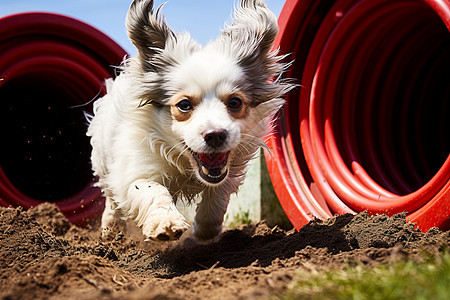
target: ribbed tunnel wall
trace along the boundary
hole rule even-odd
[[[450,36],[449,32],[450,6],[448,1],[425,1],[413,0],[399,1],[377,0],[299,1],[287,0],[279,20],[281,29],[276,45],[285,53],[291,53],[293,65],[287,77],[295,78],[301,86],[288,95],[288,103],[274,132],[276,138],[269,141],[273,154],[266,156],[277,195],[292,223],[298,228],[314,217],[326,218],[336,213],[353,213],[366,210],[372,213],[394,213],[403,212],[423,230],[436,226],[449,229],[450,199],[449,193],[450,159]]]

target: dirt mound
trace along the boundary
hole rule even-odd
[[[390,217],[384,215],[370,216],[366,213],[338,216],[324,221],[315,219],[298,232],[286,232],[276,227],[271,229],[263,222],[224,232],[217,241],[207,244],[199,244],[190,238],[185,238],[180,242],[158,243],[145,242],[138,233],[125,234],[117,230],[112,232],[107,240],[101,240],[99,230],[88,228],[79,228],[70,224],[55,205],[46,203],[27,211],[10,208],[0,208],[0,299],[110,299],[232,299],[265,298],[284,290],[299,269],[319,271],[341,268],[349,264],[377,265],[403,259],[419,261],[424,259],[423,253],[437,254],[450,244],[450,232],[442,232],[434,228],[424,234],[405,221],[405,215],[400,214]]]

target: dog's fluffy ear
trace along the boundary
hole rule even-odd
[[[165,47],[169,39],[175,39],[175,35],[171,29],[166,24],[164,17],[161,12],[162,4],[154,13],[153,0],[134,0],[130,6],[126,19],[126,26],[129,37],[138,50],[140,59],[144,68],[152,68],[151,64],[151,60],[154,55],[160,53]]]
[[[241,0],[240,4],[236,7],[232,23],[224,28],[217,41],[223,49],[228,49],[229,54],[233,57],[247,74],[247,83],[251,85],[247,88],[249,93],[255,93],[252,96],[252,105],[256,106],[265,101],[281,96],[293,87],[285,82],[281,82],[276,80],[281,73],[287,68],[288,64],[279,63],[283,57],[277,56],[277,51],[270,52],[274,40],[278,32],[278,28],[277,19],[273,12],[268,8],[263,0]],[[271,79],[275,79],[275,84],[267,84]]]
[[[263,0],[241,0],[240,5],[235,9],[234,19],[231,25],[226,27],[221,33],[226,36],[234,43],[243,46],[239,48],[245,53],[240,53],[244,57],[262,55],[267,55],[278,32],[277,18],[269,8],[268,8]],[[254,48],[250,50],[248,46],[254,46]]]
[[[263,0],[242,0],[239,5],[235,10],[234,19],[231,25],[222,30],[222,34],[220,38],[226,42],[230,42],[233,47],[234,53],[239,60],[244,65],[249,65],[258,62],[260,63],[267,59],[267,56],[278,31],[277,17],[268,8]]]

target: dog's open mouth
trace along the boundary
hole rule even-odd
[[[199,173],[200,177],[209,183],[215,184],[220,182],[227,176],[228,170],[228,160],[230,152],[206,153],[200,153],[192,152],[193,156],[197,163],[199,168]]]

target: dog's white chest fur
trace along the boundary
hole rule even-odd
[[[232,25],[225,28],[217,40],[203,47],[194,42],[188,34],[175,34],[167,26],[159,14],[153,12],[153,1],[136,0],[131,5],[127,18],[127,27],[129,35],[139,52],[138,56],[125,61],[122,72],[116,79],[107,81],[107,94],[94,103],[94,113],[88,131],[93,148],[92,155],[92,167],[106,198],[106,207],[102,219],[102,227],[105,231],[117,217],[134,219],[148,238],[159,240],[177,239],[189,226],[173,204],[180,196],[189,199],[199,193],[202,199],[197,209],[193,233],[196,238],[203,240],[212,239],[220,233],[225,212],[231,194],[235,192],[244,179],[247,165],[259,148],[264,145],[263,137],[268,133],[273,116],[285,102],[279,97],[293,86],[281,80],[269,81],[283,71],[284,65],[279,62],[279,57],[269,51],[277,30],[276,18],[267,8],[262,0],[243,0],[237,11]]]

